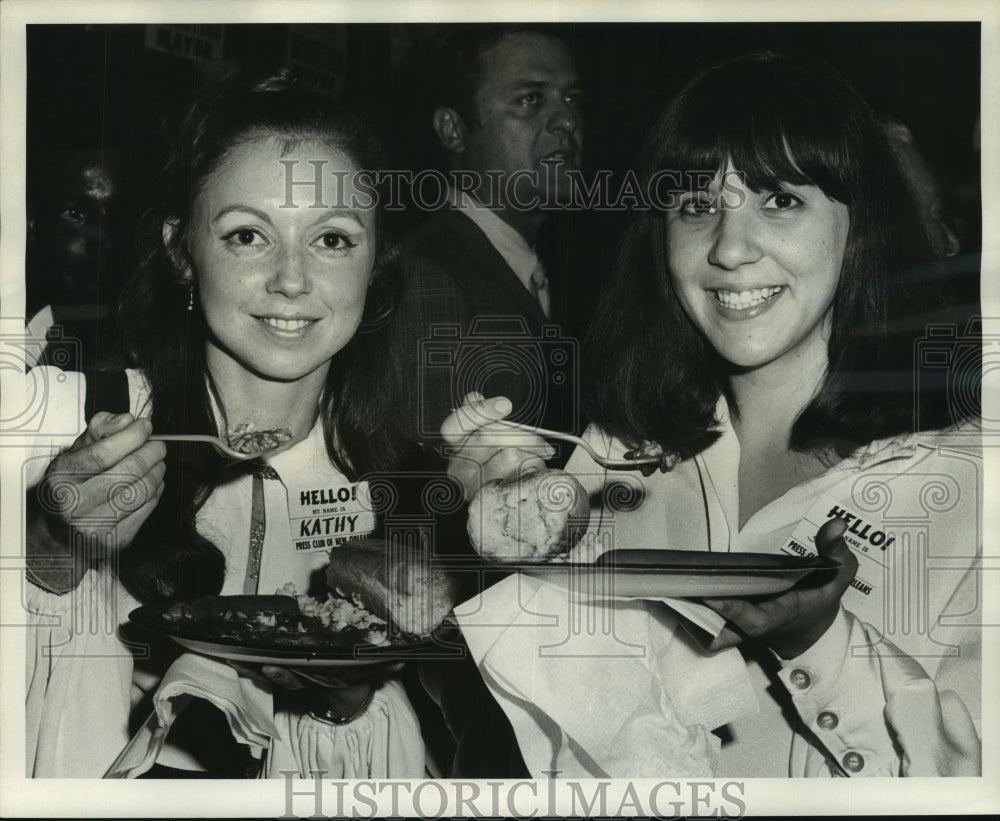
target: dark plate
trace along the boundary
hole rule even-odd
[[[144,628],[169,637],[187,649],[207,655],[244,662],[292,666],[361,666],[407,660],[453,658],[463,649],[448,640],[454,638],[454,628],[449,622],[428,638],[390,634],[391,644],[373,645],[364,640],[367,631],[349,628],[339,632],[324,630],[280,633],[272,630],[259,632],[239,626],[251,622],[257,613],[276,613],[292,616],[298,613],[297,601],[287,596],[207,596],[184,603],[185,617],[177,621],[166,616],[175,603],[158,603],[141,606],[129,614],[130,621]],[[228,611],[244,613],[248,619],[226,620],[222,615]]]
[[[820,556],[799,557],[782,554],[742,553],[714,553],[695,551],[620,549],[602,554],[595,563],[519,561],[508,562],[481,560],[480,570],[517,572],[562,587],[589,598],[649,599],[695,597],[773,595],[787,590],[808,574],[818,571],[834,571],[838,565]]]

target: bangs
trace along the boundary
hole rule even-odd
[[[660,147],[657,169],[671,169],[685,191],[702,189],[729,163],[744,176],[745,184],[756,193],[780,188],[782,183],[817,186],[829,197],[851,206],[852,172],[848,146],[853,144],[848,117],[837,117],[839,106],[829,91],[830,86],[817,80],[816,74],[792,76],[787,64],[780,71],[767,59],[729,65],[726,70],[710,71],[684,91],[673,103],[655,141]]]

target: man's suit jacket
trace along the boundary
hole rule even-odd
[[[478,226],[466,216],[450,209],[435,213],[405,242],[402,263],[407,279],[394,323],[394,347],[405,389],[401,421],[412,438],[423,442],[429,467],[443,469],[438,433],[443,420],[471,389],[488,396],[505,395],[515,404],[510,418],[558,429],[580,431],[575,396],[578,343],[563,338],[559,327],[565,319],[565,299],[561,298],[557,277],[550,277],[553,318],[547,318],[534,298]],[[428,720],[427,705],[423,705],[425,738],[436,751],[446,776],[520,778],[529,776],[509,722],[483,682],[474,661],[468,656],[460,662],[420,664],[420,679],[441,712]],[[436,526],[436,553],[454,555],[473,551],[467,540],[463,511],[456,517],[441,516]],[[568,446],[558,453],[564,463],[569,454]]]
[[[578,433],[581,425],[576,398],[579,346],[577,341],[562,336],[566,305],[558,276],[550,276],[551,318],[546,317],[538,303],[472,219],[450,208],[433,214],[405,243],[402,262],[407,279],[394,322],[394,345],[407,403],[400,420],[411,437],[432,447],[442,422],[470,390],[478,390],[486,396],[506,395],[515,404],[510,419]],[[550,272],[559,267],[546,265]]]

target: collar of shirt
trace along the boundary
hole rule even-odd
[[[749,542],[787,526],[789,522],[808,517],[814,508],[821,510],[831,497],[840,494],[846,477],[865,471],[877,470],[888,477],[911,469],[935,450],[942,441],[938,431],[896,436],[872,442],[846,457],[838,459],[820,474],[794,486],[753,514],[744,524],[743,529],[738,528],[740,444],[733,427],[728,402],[720,395],[716,410],[720,438],[694,458],[704,467],[704,481],[712,487],[728,526],[730,550],[734,544]]]
[[[328,554],[323,550],[296,552],[292,548],[289,494],[295,499],[303,488],[339,487],[349,482],[328,457],[322,418],[318,416],[306,437],[288,449],[262,459],[277,472],[279,479],[265,481],[263,485],[266,525],[260,559],[258,591],[268,595],[290,581],[302,592],[308,588],[311,573],[328,561]],[[249,554],[248,547],[251,519],[253,479],[248,472],[215,487],[197,515],[198,530],[215,544],[226,556],[226,576],[222,592],[227,595],[242,593]],[[147,417],[151,412],[149,382],[141,371],[128,368],[132,412]],[[211,401],[217,422],[221,417],[213,396]],[[356,535],[366,535],[359,530]]]
[[[284,484],[288,485],[283,476],[307,475],[313,476],[319,481],[346,482],[346,478],[334,464],[327,453],[322,417],[318,415],[306,437],[291,447],[272,455],[261,456],[262,461],[275,470]],[[214,395],[209,391],[210,401],[217,428],[221,429],[222,414]]]
[[[954,448],[953,439],[974,446],[975,441],[968,431],[943,432],[935,431],[880,440],[835,463],[823,473],[792,488],[752,515],[741,530],[738,526],[740,445],[730,419],[730,410],[724,397],[720,397],[716,409],[720,438],[697,456],[679,463],[670,473],[655,473],[638,483],[635,491],[645,500],[629,515],[616,515],[613,538],[617,543],[634,543],[696,550],[710,542],[714,551],[774,551],[783,544],[802,519],[818,517],[817,529],[831,503],[837,503],[851,494],[851,486],[862,472],[876,472],[887,477],[914,470],[917,464],[943,447]],[[573,455],[565,470],[579,477],[590,495],[599,494],[613,472],[605,471],[595,465],[580,448]],[[592,426],[584,436],[600,452],[618,458],[629,446]],[[605,527],[600,519],[593,527]]]
[[[52,305],[46,305],[25,323],[25,345],[24,356],[26,369],[37,365],[45,349],[47,333],[55,323]]]
[[[501,219],[495,212],[479,203],[468,194],[449,188],[449,204],[474,222],[486,236],[489,241],[500,254],[527,290],[532,293],[531,276],[538,262],[537,253],[516,230]]]
[[[263,462],[276,471],[283,485],[288,485],[288,477],[307,476],[321,483],[325,482],[334,484],[347,482],[346,478],[330,459],[326,447],[324,427],[321,416],[317,416],[311,429],[306,437],[289,448],[272,455],[265,454],[260,458]]]
[[[45,336],[48,331],[55,323],[53,310],[51,305],[46,305],[26,322],[26,332],[34,338],[44,340]]]
[[[265,456],[263,460],[281,476],[309,476],[320,482],[335,483],[344,483],[348,480],[333,463],[327,452],[322,419],[318,417],[307,437],[292,447],[269,457]]]
[[[303,508],[297,501],[304,490],[338,487],[349,483],[327,456],[322,421],[317,419],[308,436],[287,450],[263,459],[275,471],[278,479],[263,481],[263,519],[262,540],[256,552],[256,589],[261,594],[272,594],[291,582],[300,593],[309,588],[313,574],[329,562],[329,552],[323,549],[299,551],[293,547]],[[245,475],[216,487],[198,514],[198,529],[212,540],[226,556],[226,576],[222,592],[227,595],[245,593],[247,569],[253,551],[248,545],[254,523],[252,519],[252,476]]]

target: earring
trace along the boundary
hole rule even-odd
[[[193,278],[188,280],[188,296],[187,311],[193,311],[195,295],[194,292],[194,282]]]

